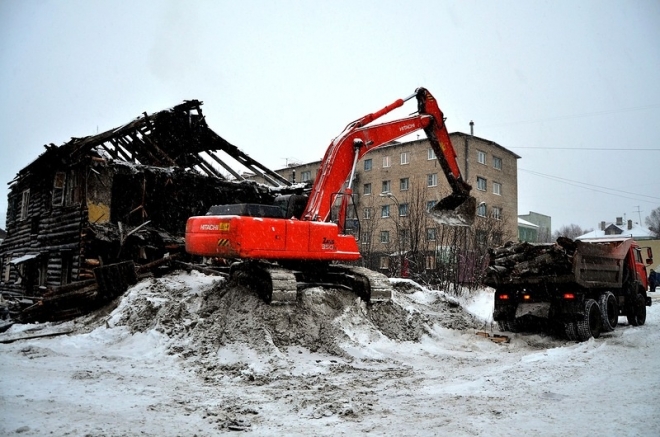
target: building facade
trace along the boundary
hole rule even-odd
[[[529,227],[519,221],[519,238],[521,241],[545,243],[546,242],[552,242],[551,217],[546,215],[530,211],[528,214],[520,215],[517,217],[525,222],[536,225],[536,231],[533,239],[529,231]]]

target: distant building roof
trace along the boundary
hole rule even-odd
[[[618,235],[631,237],[637,240],[642,240],[653,239],[654,237],[652,233],[649,229],[643,227],[636,223],[629,221],[628,224],[624,224],[606,223],[600,228],[575,238],[577,239],[606,238]]]
[[[519,216],[518,219],[518,226],[521,226],[531,228],[539,228],[539,226],[535,224],[520,218]]]

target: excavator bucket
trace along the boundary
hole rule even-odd
[[[444,224],[450,226],[471,226],[475,220],[476,212],[476,200],[473,196],[457,194],[456,193],[442,199],[430,210],[430,214],[434,221],[440,224]]]

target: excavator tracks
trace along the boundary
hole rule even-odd
[[[387,276],[363,267],[358,267],[332,264],[322,269],[315,268],[309,269],[299,267],[294,270],[285,268],[278,265],[264,262],[241,262],[232,266],[232,277],[257,293],[267,304],[295,304],[297,300],[297,290],[313,286],[322,286],[330,288],[342,288],[350,290],[366,302],[370,303],[390,301],[392,296],[392,287]]]
[[[255,291],[267,304],[295,304],[297,297],[297,283],[295,274],[291,271],[274,265],[260,262],[242,262],[232,265],[231,274],[231,278]]]
[[[339,278],[344,284],[348,286],[360,297],[365,301],[370,303],[391,301],[392,295],[392,287],[388,277],[382,274],[363,267],[340,265],[333,265],[329,269],[338,273],[344,278]]]

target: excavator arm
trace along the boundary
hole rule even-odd
[[[468,226],[473,223],[476,210],[476,201],[470,194],[471,186],[463,180],[457,161],[456,154],[444,122],[444,117],[434,97],[425,88],[418,88],[415,93],[404,99],[399,99],[375,113],[369,114],[349,124],[342,133],[332,141],[323,159],[306,207],[302,215],[302,220],[327,221],[336,195],[340,192],[350,174],[352,180],[357,161],[370,151],[418,130],[424,130],[439,161],[453,193],[439,202],[431,211],[432,217],[440,223],[451,225]],[[369,124],[402,105],[413,97],[417,97],[418,105],[417,114],[404,118],[375,125]],[[340,211],[340,218],[345,213],[346,199],[352,192],[350,179],[349,185],[343,192],[344,197]]]

